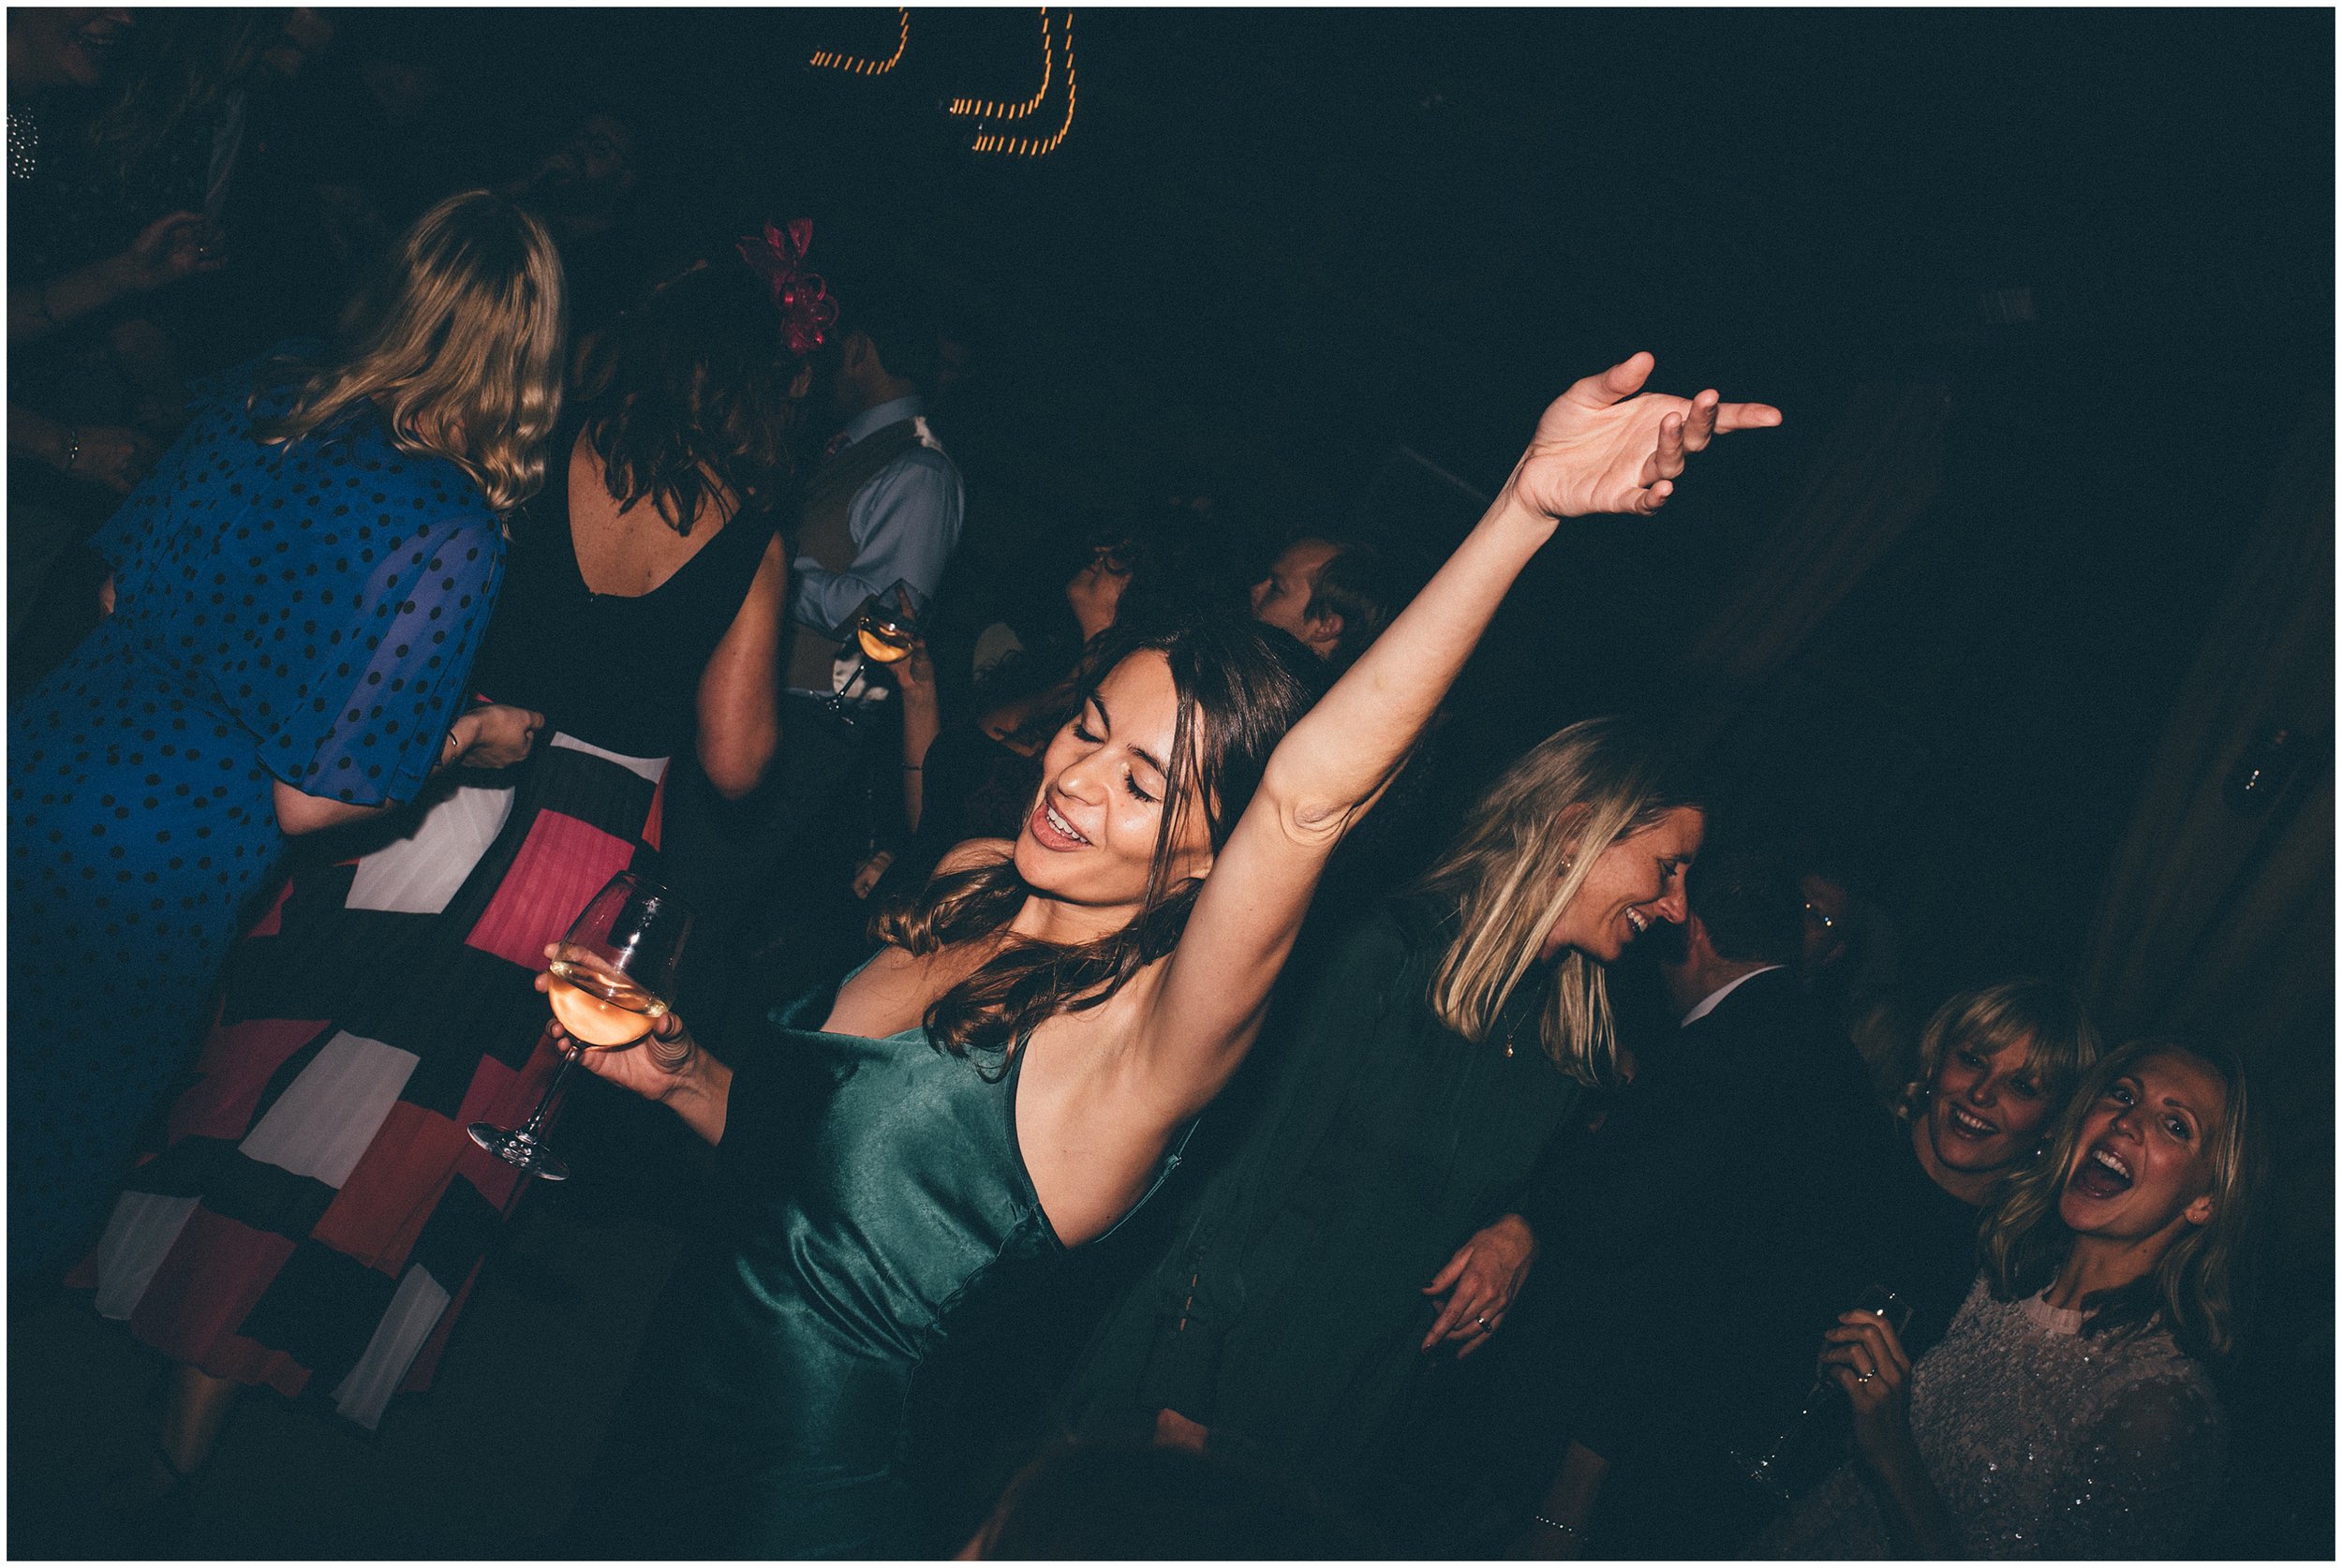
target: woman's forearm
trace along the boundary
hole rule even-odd
[[[273,783],[273,804],[279,830],[289,836],[300,836],[379,815],[395,807],[402,803],[393,801],[376,805],[362,805],[308,794],[278,779]],[[456,763],[478,741],[482,721],[476,709],[458,716],[444,737],[429,775],[433,777]],[[111,614],[111,577],[108,577],[108,613]]]
[[[8,303],[8,341],[31,341],[57,331],[131,291],[134,286],[126,279],[122,257],[109,257],[43,284],[10,289]]]
[[[1384,783],[1438,708],[1515,580],[1558,525],[1518,503],[1510,484],[1423,590],[1276,749],[1260,791],[1298,821],[1313,825],[1345,814],[1368,800]]]
[[[932,688],[915,688],[907,685],[903,691],[901,764],[902,797],[905,824],[911,833],[918,832],[923,814],[924,793],[924,763],[941,728],[940,708]]]
[[[647,1043],[645,1048],[658,1053],[681,1046],[682,1065],[676,1069],[670,1083],[655,1096],[708,1145],[720,1145],[726,1129],[733,1069],[700,1044],[685,1030],[672,1043]]]

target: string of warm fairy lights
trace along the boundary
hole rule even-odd
[[[900,61],[907,48],[909,22],[907,7],[898,7],[898,40],[894,53],[882,61],[828,51],[817,52],[808,62],[810,66],[855,74],[879,75],[888,72]]]
[[[1075,113],[1076,83],[1072,37],[1072,11],[1064,8],[1053,27],[1049,7],[1039,8],[1044,66],[1039,87],[1031,96],[1018,104],[956,96],[947,102],[947,112],[954,117],[977,119],[977,135],[971,149],[973,153],[1038,157],[1053,153],[1065,140]],[[1057,76],[1058,44],[1062,43],[1065,113],[1057,130],[1046,136],[1009,136],[992,128],[994,123],[1020,121],[1039,111],[1050,93]],[[815,52],[808,65],[852,74],[877,76],[892,70],[907,50],[909,28],[908,7],[898,7],[898,40],[894,53],[882,61],[831,51]]]
[[[1045,156],[1061,143],[1070,129],[1075,110],[1076,83],[1072,37],[1072,10],[1063,11],[1059,33],[1063,41],[1066,102],[1064,118],[1056,131],[1045,138],[1007,137],[981,127],[971,150],[978,153],[995,153],[1015,156]],[[1046,92],[1051,72],[1051,37],[1046,8],[1043,8],[1044,74],[1043,95],[1036,95],[1030,105],[1014,114],[1001,113],[997,118],[1015,118],[1032,111]]]
[[[1047,7],[1041,7],[1040,14],[1044,57],[1044,66],[1040,86],[1030,97],[1020,104],[1007,105],[990,101],[961,97],[950,100],[947,112],[955,116],[977,116],[983,119],[1016,119],[1030,114],[1045,98],[1053,79],[1054,52],[1051,43],[1051,25]]]

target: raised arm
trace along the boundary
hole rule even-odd
[[[1134,1046],[1144,1094],[1171,1121],[1192,1115],[1214,1096],[1248,1049],[1327,859],[1341,837],[1394,772],[1451,686],[1512,583],[1564,517],[1604,513],[1650,514],[1666,502],[1687,458],[1720,432],[1778,424],[1779,410],[1760,404],[1723,404],[1712,390],[1690,399],[1638,393],[1654,362],[1638,354],[1604,373],[1580,380],[1546,409],[1533,440],[1490,509],[1417,597],[1274,751],[1261,785],[1217,859]]]

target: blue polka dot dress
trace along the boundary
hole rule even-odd
[[[281,849],[271,788],[279,779],[309,795],[369,806],[410,799],[431,774],[502,576],[502,531],[480,490],[451,463],[399,451],[370,405],[288,447],[254,439],[246,374],[228,376],[149,478],[92,541],[114,568],[116,611],[10,715],[8,751],[8,1249],[12,1277],[61,1265],[92,1237],[145,1117],[192,1054],[244,902],[260,888]],[[280,394],[263,393],[258,415],[281,407]]]

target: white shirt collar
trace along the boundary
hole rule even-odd
[[[856,416],[844,425],[843,433],[849,445],[861,440],[879,430],[919,415],[924,409],[924,397],[914,393],[876,406]]]
[[[1682,1027],[1687,1027],[1712,1012],[1735,989],[1758,975],[1784,967],[1780,965],[1767,965],[1737,977],[1711,993],[1693,1008],[1682,1020]]]

